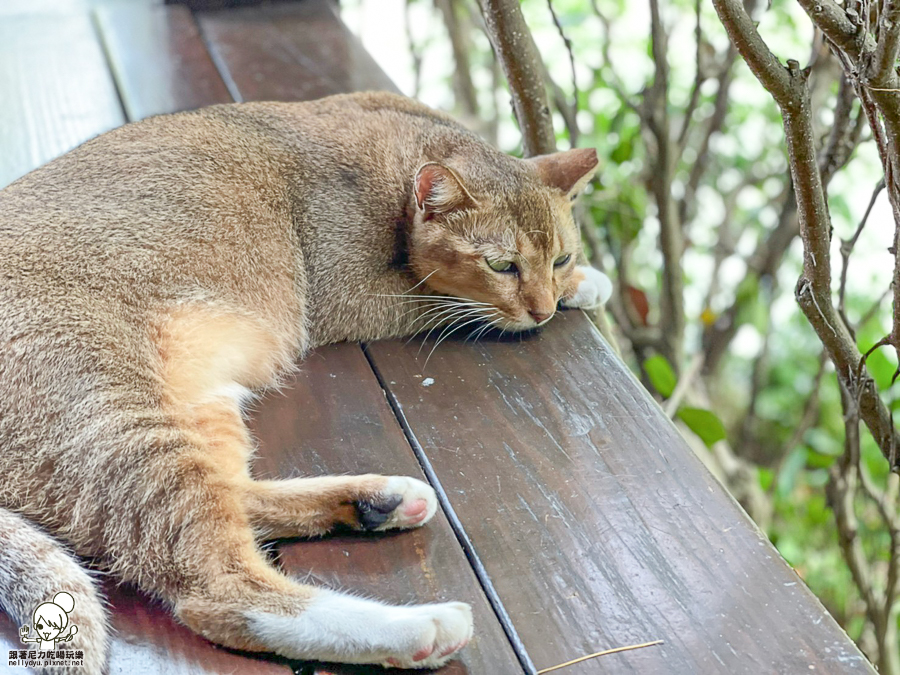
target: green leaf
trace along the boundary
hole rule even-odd
[[[709,447],[717,442],[726,438],[726,432],[724,426],[718,417],[711,411],[705,409],[688,407],[681,407],[676,415]]]
[[[781,498],[786,498],[796,486],[801,472],[806,465],[808,451],[806,447],[802,446],[797,446],[788,455],[782,464],[782,466],[777,478],[776,489],[777,495]]]
[[[672,367],[665,357],[659,355],[655,355],[644,361],[644,368],[652,384],[659,394],[667,398],[671,395],[677,383],[677,378]]]

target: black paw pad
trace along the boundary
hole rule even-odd
[[[354,503],[359,523],[363,530],[373,530],[384,524],[388,519],[392,513],[402,501],[402,496],[397,494],[368,500],[361,500]]]

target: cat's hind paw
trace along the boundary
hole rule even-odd
[[[386,667],[403,668],[429,669],[441,667],[455,656],[471,640],[473,633],[472,607],[464,603],[453,602],[433,605],[425,605],[409,608],[409,614],[399,623],[407,630],[417,635],[408,653],[398,654],[387,659],[381,664]]]
[[[440,667],[456,656],[459,651],[469,643],[473,634],[473,619],[471,607],[466,603],[454,602],[406,606],[391,606],[370,600],[316,588],[301,612],[290,617],[273,612],[248,612],[246,616],[250,632],[254,639],[270,650],[293,659],[358,664],[379,664],[385,667],[426,669]]]
[[[437,511],[438,503],[434,490],[427,484],[420,480],[404,476],[390,476],[382,493],[355,502],[355,506],[360,528],[369,531],[382,531],[390,529],[405,529],[419,527],[427,523]]]
[[[612,294],[613,288],[612,283],[608,276],[591,266],[581,265],[575,268],[573,282],[574,289],[569,296],[561,299],[563,307],[590,309],[598,308],[607,302]]]

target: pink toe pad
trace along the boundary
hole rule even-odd
[[[420,520],[425,517],[427,510],[427,502],[423,499],[418,499],[403,507],[402,512],[405,518],[412,520]]]

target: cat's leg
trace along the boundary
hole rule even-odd
[[[321,535],[340,525],[367,531],[414,528],[426,524],[436,512],[438,505],[434,490],[423,481],[404,476],[386,476],[371,474],[355,476],[335,476],[255,481],[249,478],[247,467],[252,442],[236,401],[224,395],[216,400],[190,407],[185,426],[191,432],[200,434],[204,444],[217,459],[222,469],[234,477],[252,526],[259,536],[270,539],[288,537]]]
[[[471,609],[462,603],[397,607],[296,583],[275,570],[258,550],[254,530],[264,512],[277,523],[285,517],[272,510],[295,508],[290,519],[312,513],[309,506],[321,500],[321,492],[330,495],[322,511],[331,519],[337,511],[351,518],[350,507],[340,503],[351,498],[355,514],[364,500],[397,495],[403,497],[391,514],[402,504],[426,501],[426,517],[437,509],[432,490],[418,480],[371,476],[251,482],[245,469],[252,445],[234,401],[225,397],[186,409],[177,417],[184,445],[177,449],[170,438],[165,459],[161,458],[154,471],[145,470],[141,520],[155,525],[142,531],[142,554],[140,575],[129,575],[121,562],[118,569],[148,590],[167,599],[182,622],[210,640],[229,647],[254,651],[269,651],[297,659],[379,664],[421,668],[441,666],[469,641],[472,633]]]
[[[284,480],[252,481],[244,485],[244,502],[251,522],[258,533],[265,538],[322,535],[340,524],[359,530],[376,531],[419,527],[428,522],[436,512],[438,505],[434,490],[423,481],[403,476],[385,476],[369,474],[357,476],[330,476]]]
[[[173,498],[149,500],[142,516],[146,520],[169,519],[170,527],[153,529],[175,533],[173,540],[144,542],[154,553],[151,568],[142,570],[144,580],[153,579],[154,590],[171,603],[179,620],[208,639],[232,648],[273,652],[296,659],[378,664],[420,668],[441,666],[470,640],[472,633],[471,609],[462,603],[396,607],[296,583],[275,570],[258,550],[238,485],[200,449],[186,448],[179,456],[167,459],[168,473],[166,490]]]

